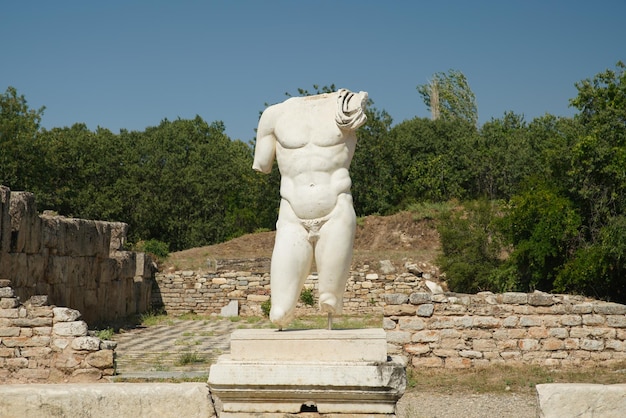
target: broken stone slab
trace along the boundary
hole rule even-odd
[[[626,384],[605,385],[601,384],[560,384],[540,384],[536,386],[538,401],[539,417],[544,418],[555,418],[570,417],[589,418],[593,417],[614,418],[624,417],[626,409]]]
[[[239,314],[239,310],[238,301],[236,300],[231,300],[227,305],[221,308],[220,315],[223,317],[237,317]]]
[[[136,417],[187,418],[215,418],[215,411],[211,402],[208,386],[203,383],[139,383],[91,384],[82,383],[78,384],[36,384],[0,385],[0,417],[35,417],[62,416],[66,418],[98,417],[103,418]]]

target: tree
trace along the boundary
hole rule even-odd
[[[623,239],[626,235],[626,157],[626,64],[618,62],[615,70],[607,70],[598,74],[592,79],[586,79],[576,84],[578,95],[569,103],[580,111],[575,117],[579,127],[578,135],[572,146],[571,161],[567,174],[569,178],[569,191],[582,217],[583,225],[580,231],[580,242],[575,251],[564,266],[555,283],[556,288],[563,291],[573,291],[612,299],[622,302],[626,301],[626,243]]]
[[[14,87],[8,87],[5,93],[0,96],[0,183],[11,188],[21,190],[31,189],[38,179],[33,171],[37,166],[37,158],[40,153],[37,148],[36,137],[45,107],[36,110],[30,109],[24,96],[18,94]]]
[[[573,203],[557,188],[540,180],[536,182],[529,182],[525,190],[511,198],[508,211],[503,222],[505,235],[514,249],[507,263],[516,267],[516,279],[506,278],[511,282],[516,282],[511,290],[528,291],[537,290],[550,291],[554,289],[554,281],[578,243],[579,232],[581,225],[581,218]]]
[[[417,86],[418,91],[422,97],[425,104],[431,112],[433,120],[441,118],[446,120],[456,118],[462,119],[476,126],[478,119],[478,112],[474,94],[469,86],[468,82],[464,74],[458,70],[450,69],[447,73],[441,72],[435,73],[431,81],[427,84]]]
[[[476,201],[467,201],[461,209],[456,208],[441,215],[437,228],[441,238],[442,252],[437,261],[441,268],[445,272],[449,288],[456,292],[474,293],[480,291],[488,291],[500,290],[491,278],[494,272],[503,263],[500,257],[502,250],[502,240],[498,228],[498,214],[501,210],[501,203],[483,199]]]
[[[476,130],[474,126],[461,119],[443,120],[432,121],[421,117],[403,122],[392,128],[386,143],[388,159],[393,168],[393,181],[388,185],[394,192],[394,204],[398,209],[415,202],[430,201],[443,201],[455,198],[463,198],[470,181],[469,174],[471,145],[475,142]]]

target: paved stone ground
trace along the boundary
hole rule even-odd
[[[115,335],[113,339],[117,342],[116,355],[117,378],[164,378],[177,377],[208,376],[210,364],[220,355],[229,351],[230,341],[230,335],[234,330],[239,328],[262,327],[269,326],[267,321],[249,323],[244,320],[234,321],[227,319],[193,320],[167,319],[159,325],[135,328]]]

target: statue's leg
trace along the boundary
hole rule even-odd
[[[299,221],[287,203],[283,201],[281,205],[274,248],[272,256],[270,277],[271,293],[271,303],[270,320],[281,328],[286,327],[291,321],[303,286],[310,271],[313,257],[313,248],[308,239],[308,234]]]
[[[315,258],[318,271],[319,291],[319,305],[321,310],[332,315],[341,313],[346,282],[350,271],[356,225],[356,218],[352,203],[351,195],[341,195],[331,217],[323,226],[320,231],[320,236],[315,249]]]

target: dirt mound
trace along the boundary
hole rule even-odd
[[[439,237],[433,220],[415,220],[410,212],[401,212],[390,216],[370,216],[359,219],[355,239],[353,265],[354,269],[369,265],[373,270],[377,269],[380,260],[390,260],[396,266],[401,266],[407,261],[433,264],[440,248]],[[165,264],[165,268],[172,268],[178,270],[188,270],[202,269],[217,265],[233,265],[242,269],[247,264],[258,266],[271,257],[275,236],[275,231],[245,235],[223,243],[172,253]]]

